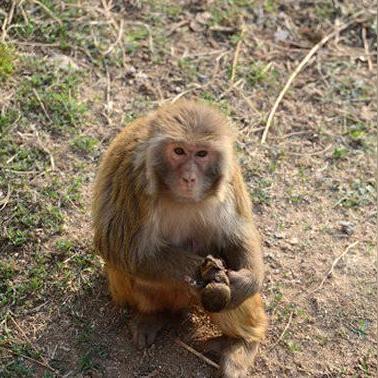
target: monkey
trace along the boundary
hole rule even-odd
[[[135,120],[117,135],[102,157],[95,180],[93,203],[94,247],[103,260],[112,298],[116,304],[132,306],[138,314],[133,330],[133,338],[139,349],[151,345],[170,315],[185,309],[209,304],[208,313],[211,320],[221,329],[223,336],[219,373],[224,377],[244,377],[253,363],[260,342],[265,337],[267,321],[261,296],[264,272],[260,238],[253,219],[251,203],[235,152],[235,132],[230,121],[216,107],[194,100],[181,100],[164,106]],[[215,271],[211,269],[213,279],[205,285],[192,285],[201,270],[205,276],[210,256],[222,260],[225,266],[215,263]],[[212,294],[208,285],[216,284],[217,279],[228,288],[230,297],[218,305],[216,289]]]

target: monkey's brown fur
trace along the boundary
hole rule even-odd
[[[200,303],[201,289],[197,293],[185,282],[185,277],[195,277],[206,256],[211,254],[222,259],[227,267],[227,287],[231,293],[223,311],[209,313],[212,319],[231,340],[221,362],[222,373],[227,377],[244,376],[256,353],[258,343],[264,336],[266,328],[266,319],[260,294],[263,277],[263,268],[259,236],[253,223],[250,200],[237,162],[233,154],[233,133],[226,118],[213,108],[196,102],[182,101],[164,107],[148,116],[137,120],[122,131],[114,140],[104,155],[96,178],[93,210],[94,214],[95,248],[105,261],[105,267],[113,300],[120,305],[127,304],[133,306],[142,314],[155,314],[164,311],[176,311]],[[166,141],[182,141],[191,145],[207,145],[217,158],[213,171],[203,178],[212,183],[206,191],[202,190],[200,199],[192,202],[173,201],[168,187],[162,182],[166,169],[159,154]]]

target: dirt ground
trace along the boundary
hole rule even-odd
[[[120,0],[0,1],[0,377],[209,377],[215,374],[214,368],[175,342],[177,338],[201,352],[205,340],[218,332],[201,313],[188,314],[165,329],[152,348],[139,352],[131,342],[129,327],[132,311],[111,305],[100,260],[93,255],[90,206],[91,190],[99,158],[113,137],[132,120],[163,103],[183,97],[196,98],[215,104],[231,118],[239,133],[237,149],[253,202],[254,218],[263,237],[266,274],[263,295],[270,323],[268,332],[250,376],[261,377],[374,377],[377,371],[376,260],[375,237],[377,212],[375,179],[376,125],[377,15],[374,1],[189,0],[184,1]],[[291,83],[277,108],[269,129],[265,125],[280,93],[314,45],[319,48]]]

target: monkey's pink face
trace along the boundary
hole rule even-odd
[[[163,179],[170,192],[178,199],[182,200],[197,201],[201,200],[214,186],[220,177],[220,168],[219,153],[211,149],[210,146],[203,145],[202,146],[184,143],[170,143],[165,146],[164,156],[167,166],[167,172],[164,173]]]

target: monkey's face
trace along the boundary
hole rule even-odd
[[[208,145],[200,145],[184,143],[185,142],[177,143],[173,142],[166,145],[163,152],[165,163],[166,171],[160,176],[169,192],[176,200],[197,202],[201,200],[213,190],[214,190],[221,177],[221,159],[220,154]]]

